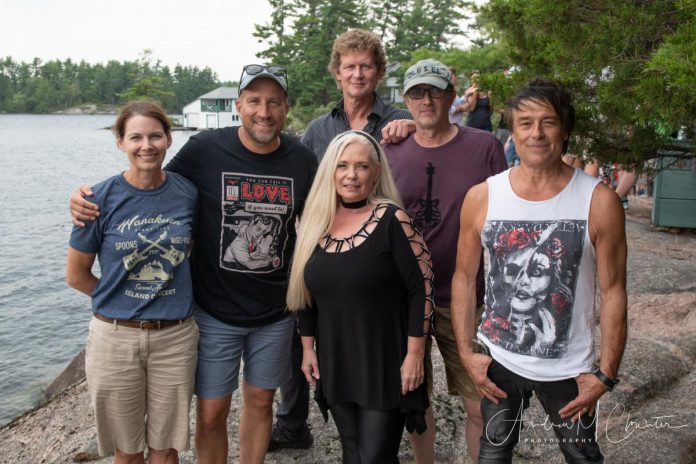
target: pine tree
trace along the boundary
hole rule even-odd
[[[696,3],[692,0],[629,0],[622,2],[609,2],[598,0],[549,2],[544,0],[492,0],[482,13],[497,29],[497,34],[514,62],[521,66],[513,81],[519,81],[541,74],[560,80],[573,91],[579,116],[573,150],[601,160],[639,165],[645,160],[661,156],[668,150],[675,156],[694,157],[693,149],[672,142],[670,134],[682,128],[693,135],[696,118],[696,92],[692,83],[696,81]],[[503,97],[511,92],[511,87],[502,87],[496,92]]]

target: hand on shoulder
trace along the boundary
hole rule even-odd
[[[401,119],[389,122],[382,130],[382,139],[380,142],[381,145],[394,144],[400,143],[409,137],[416,130],[415,121],[408,119]]]
[[[86,200],[85,197],[93,194],[90,186],[84,185],[71,192],[69,205],[72,223],[79,227],[85,227],[85,223],[82,221],[95,221],[100,214],[98,205],[95,204]]]

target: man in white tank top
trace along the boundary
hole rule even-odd
[[[506,116],[521,164],[489,179],[468,191],[461,211],[456,268],[452,283],[452,319],[460,356],[483,398],[481,405],[484,423],[479,463],[512,463],[512,452],[519,439],[523,412],[533,393],[540,399],[567,463],[602,463],[603,457],[597,444],[595,411],[598,399],[614,387],[626,339],[626,246],[624,214],[618,197],[599,181],[562,162],[574,124],[575,114],[570,95],[554,82],[538,79],[527,83],[508,105]],[[486,280],[485,312],[475,337],[476,278],[482,246],[491,260]],[[594,350],[595,281],[600,293],[601,350],[598,365]]]

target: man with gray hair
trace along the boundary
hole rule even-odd
[[[533,394],[539,399],[567,463],[603,463],[603,458],[596,440],[596,409],[599,398],[617,384],[617,375],[627,336],[626,293],[626,242],[624,213],[617,195],[595,178],[562,162],[576,120],[571,95],[555,82],[539,78],[525,84],[507,105],[506,114],[521,164],[470,189],[461,207],[456,269],[452,283],[452,319],[462,361],[483,398],[480,407],[486,425],[478,463],[509,464],[521,432],[523,413]],[[476,277],[482,266],[478,259],[483,247],[490,258],[482,324],[475,323]],[[595,287],[600,297],[601,357],[596,365],[595,343]]]
[[[450,319],[450,282],[454,272],[456,251],[455,245],[459,230],[458,213],[469,188],[502,171],[507,167],[500,143],[491,133],[450,123],[449,110],[455,98],[454,81],[449,68],[437,60],[429,59],[417,62],[407,70],[404,77],[404,102],[412,115],[416,128],[415,134],[398,145],[386,145],[385,152],[407,211],[422,234],[431,252],[435,279],[435,338],[444,360],[449,393],[461,397],[467,414],[466,438],[470,456],[476,463],[478,452],[478,445],[483,426],[479,407],[480,396],[460,361]],[[435,427],[431,408],[426,415],[428,430],[422,437],[412,433],[411,440],[418,464],[433,462],[433,451]],[[478,306],[483,302],[483,272],[477,276],[477,294]],[[432,363],[427,349],[428,381],[432,384]]]

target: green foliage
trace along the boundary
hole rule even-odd
[[[130,76],[134,83],[127,90],[118,94],[123,101],[144,100],[151,100],[160,103],[165,109],[171,106],[175,97],[175,93],[166,89],[171,85],[171,74],[167,67],[162,68],[160,61],[153,62],[152,51],[148,49],[144,49]]]
[[[145,50],[138,60],[119,62],[113,60],[92,65],[83,61],[76,63],[69,59],[44,62],[37,57],[30,63],[18,63],[8,56],[0,60],[0,112],[46,113],[86,104],[115,106],[134,99],[147,99],[159,101],[170,112],[180,112],[183,107],[199,96],[220,86],[212,69],[177,65],[173,71],[153,58],[151,51]]]
[[[174,92],[167,91],[164,82],[164,78],[156,76],[144,77],[139,79],[126,91],[118,94],[124,101],[143,100],[151,100],[159,102],[165,109],[168,105],[166,103],[171,101],[175,96]]]
[[[554,2],[543,0],[490,0],[489,4],[482,8],[479,21],[520,68],[510,80],[482,78],[482,85],[491,88],[499,101],[511,95],[519,82],[538,75],[545,75],[559,80],[573,92],[579,117],[571,149],[598,159],[638,165],[645,160],[661,156],[665,150],[679,150],[687,158],[695,155],[685,151],[684,145],[675,145],[669,137],[670,132],[685,128],[692,133],[696,119],[696,91],[693,84],[696,80],[696,3],[692,0],[631,0],[620,2],[609,2],[602,0],[562,0]]]
[[[254,36],[267,47],[257,55],[270,63],[283,65],[288,68],[290,101],[293,105],[294,127],[301,129],[299,125],[310,114],[315,114],[317,108],[326,108],[328,104],[341,98],[335,81],[327,69],[334,40],[340,34],[351,28],[363,28],[375,31],[382,39],[388,58],[392,61],[408,61],[413,50],[424,47],[437,52],[447,50],[452,37],[463,34],[459,27],[469,2],[458,0],[383,0],[368,2],[361,0],[268,0],[273,9],[270,21],[263,25],[256,25]]]
[[[456,48],[452,48],[441,51],[435,51],[425,48],[420,48],[411,53],[410,59],[404,66],[403,70],[421,60],[429,58],[434,58],[451,67],[456,69],[458,76],[463,77],[458,85],[460,91],[464,88],[469,85],[468,79],[472,71],[478,70],[485,74],[488,73],[492,74],[497,73],[502,76],[501,69],[508,67],[509,63],[508,59],[503,49],[497,44],[486,44],[466,50]]]
[[[293,105],[304,106],[322,104],[337,98],[339,94],[333,79],[327,70],[334,39],[348,28],[364,27],[363,19],[366,15],[366,9],[363,1],[349,0],[273,0],[269,2],[274,8],[269,25],[257,25],[254,35],[260,42],[267,43],[268,47],[257,55],[270,63],[287,66],[289,75],[289,96]]]
[[[696,111],[696,19],[692,17],[692,20],[680,25],[672,36],[667,39],[651,58],[643,70],[642,78],[637,88],[637,93],[644,96],[643,112],[658,115],[660,119],[672,127],[677,127],[689,121],[693,124]]]
[[[308,124],[313,119],[327,113],[333,108],[334,104],[330,103],[322,106],[309,106],[293,105],[286,121],[285,131],[297,135],[301,134],[304,129]]]
[[[399,19],[392,31],[388,35],[385,43],[390,59],[402,62],[409,59],[413,51],[422,48],[438,51],[444,50],[449,47],[450,38],[463,34],[459,26],[465,16],[464,9],[470,3],[459,0],[414,0],[401,2],[402,9],[397,12]]]

